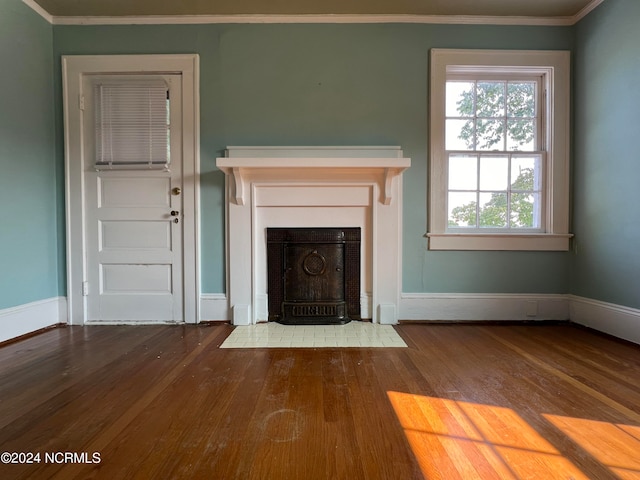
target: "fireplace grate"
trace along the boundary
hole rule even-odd
[[[341,324],[353,320],[360,320],[360,228],[267,228],[267,255],[269,320],[287,324]]]

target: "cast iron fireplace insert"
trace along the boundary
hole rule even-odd
[[[267,278],[269,320],[285,324],[311,325],[324,324],[342,324],[361,319],[360,308],[360,256],[361,228],[267,228]]]

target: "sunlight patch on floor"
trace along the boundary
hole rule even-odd
[[[589,480],[582,472],[513,410],[506,408],[388,391],[388,396],[414,453],[426,478],[448,480],[520,479],[531,478],[542,479]]]
[[[609,468],[618,478],[626,480],[640,480],[640,427],[592,420],[545,414],[545,418],[583,448],[598,461]]]

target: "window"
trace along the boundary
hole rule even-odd
[[[541,195],[542,191],[543,152],[541,147],[539,94],[540,90],[537,79],[507,79],[503,76],[480,80],[476,75],[469,77],[448,77],[446,84],[445,155],[448,173],[447,198],[448,230],[518,230],[540,231],[542,211]]]
[[[437,250],[567,250],[569,241],[568,227],[569,103],[569,54],[565,52],[438,50],[431,52],[431,118],[429,248]]]
[[[98,82],[94,87],[96,148],[96,169],[130,168],[138,169],[167,168],[170,162],[170,135],[168,86],[162,79],[141,81]]]

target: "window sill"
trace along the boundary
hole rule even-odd
[[[458,234],[446,233],[426,233],[429,240],[429,250],[466,250],[489,251],[568,251],[572,234],[496,234],[462,233]]]

